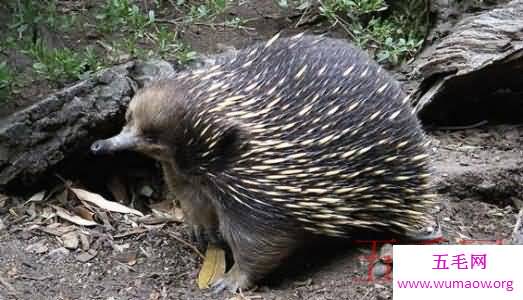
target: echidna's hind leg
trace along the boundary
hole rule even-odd
[[[213,293],[219,293],[226,289],[230,291],[235,292],[238,290],[244,290],[252,285],[252,281],[249,279],[249,275],[239,269],[238,264],[235,263],[231,269],[221,278],[216,281],[213,285]]]
[[[229,223],[230,219],[226,216],[226,220],[220,220],[220,230],[224,238],[227,242],[233,254],[234,264],[230,270],[220,279],[212,285],[215,293],[227,289],[233,292],[250,288],[254,284],[276,268],[295,250],[299,243],[298,234],[291,229],[283,230],[277,226],[270,227],[251,222],[248,226],[244,226],[241,222]],[[237,215],[235,221],[238,221]]]

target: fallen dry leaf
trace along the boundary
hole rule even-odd
[[[44,219],[44,220],[48,220],[56,216],[55,210],[52,208],[47,206],[40,209],[40,217]]]
[[[43,200],[45,196],[45,191],[40,191],[29,198],[24,204],[26,204],[32,202],[39,202]]]
[[[52,235],[57,236],[61,236],[76,229],[74,225],[67,226],[63,226],[63,224],[61,223],[54,223],[50,224],[45,227],[37,227],[37,229]]]
[[[78,206],[73,209],[73,210],[76,214],[87,220],[89,220],[94,221],[94,217],[95,213],[88,209],[82,206]]]
[[[129,266],[133,266],[137,263],[137,259],[135,255],[134,257],[129,257],[129,259],[127,263]]]
[[[224,250],[213,245],[209,245],[207,249],[202,267],[199,273],[197,282],[200,289],[207,289],[213,283],[224,275],[225,271],[225,254]]]
[[[138,257],[136,252],[132,252],[134,253],[124,253],[116,256],[115,259],[120,262],[129,265],[127,266],[132,266],[136,265]]]
[[[36,207],[34,203],[32,203],[27,207],[25,209],[25,213],[29,216],[29,220],[32,220],[37,217]]]
[[[7,201],[9,198],[9,197],[3,194],[0,194],[0,208],[2,208],[6,206]]]
[[[183,222],[184,220],[184,214],[181,208],[176,207],[175,209],[174,207],[174,216],[175,220],[180,221],[178,222]]]
[[[156,202],[149,205],[150,210],[154,210],[162,212],[167,214],[171,212],[173,210],[174,204],[173,206],[173,201],[169,200],[163,200],[165,201]]]
[[[172,200],[166,200],[160,202],[154,203],[149,205],[151,210],[153,218],[164,219],[168,219],[172,221],[179,222],[183,222],[184,218],[183,212],[180,207],[175,207]]]
[[[139,234],[149,231],[149,229],[147,228],[134,228],[124,233],[114,235],[113,238],[118,239],[116,238],[120,238],[127,237],[132,235]]]
[[[66,220],[72,223],[82,226],[94,226],[99,224],[96,222],[84,219],[76,215],[71,214],[70,212],[60,207],[53,205],[49,205],[52,207],[56,210],[57,215],[61,218]]]
[[[116,202],[110,201],[101,196],[101,195],[77,188],[71,188],[74,194],[81,200],[86,201],[95,205],[101,208],[109,211],[127,214],[127,213],[134,214],[140,216],[144,216],[140,211],[133,209],[121,204]]]

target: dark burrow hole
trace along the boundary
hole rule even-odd
[[[168,199],[167,194],[167,189],[164,183],[161,168],[157,162],[140,154],[125,151],[114,154],[96,156],[91,154],[86,146],[85,151],[70,155],[70,157],[50,170],[44,175],[38,177],[39,181],[34,181],[26,176],[22,178],[20,182],[14,182],[10,184],[8,193],[28,198],[33,194],[42,190],[50,192],[53,188],[63,186],[65,181],[73,187],[83,188],[91,192],[99,194],[109,200],[121,202],[121,199],[115,199],[111,191],[110,185],[117,179],[123,186],[128,196],[129,203],[121,203],[125,205],[130,205],[143,212],[148,212],[148,204]],[[139,192],[145,187],[152,189],[152,195],[146,196]]]
[[[523,59],[519,58],[519,62],[511,61],[505,64],[493,64],[480,71],[454,77],[446,82],[444,87],[418,115],[422,121],[427,127],[448,126],[467,126],[486,121],[490,124],[519,124],[523,123],[523,70]],[[435,78],[430,78],[424,83],[429,85],[434,82]]]

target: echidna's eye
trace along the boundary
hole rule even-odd
[[[154,144],[158,143],[158,138],[155,136],[146,136],[145,139],[147,143]]]
[[[148,143],[149,143],[153,144],[158,143],[158,134],[155,130],[149,129],[147,129],[142,131],[142,135],[144,140]]]

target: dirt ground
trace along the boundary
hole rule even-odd
[[[57,237],[36,229],[35,224],[4,218],[6,228],[0,232],[0,277],[10,285],[12,289],[0,288],[0,299],[232,299],[232,294],[216,295],[197,289],[196,278],[202,262],[191,248],[170,237],[169,233],[181,235],[184,239],[189,240],[182,225],[149,226],[145,231],[119,238],[97,229],[82,229],[97,246],[97,255],[87,262],[79,261],[80,250],[71,251],[64,248]],[[523,126],[495,126],[482,128],[449,132],[445,131],[433,131],[430,136],[433,142],[435,173],[435,184],[440,193],[441,204],[438,214],[445,238],[451,243],[461,243],[471,240],[481,240],[485,243],[501,242],[509,244],[518,213],[513,200],[521,197],[522,156]],[[391,299],[392,293],[389,281],[370,282],[366,281],[368,261],[364,257],[370,254],[369,247],[347,242],[345,246],[333,243],[332,247],[293,258],[286,270],[277,273],[255,291],[245,293],[245,298],[258,299]]]
[[[171,236],[175,235],[186,241],[190,241],[183,224],[138,225],[117,227],[100,226],[92,228],[73,226],[73,229],[88,237],[88,253],[79,247],[74,250],[64,248],[63,241],[56,235],[42,230],[43,225],[15,214],[9,209],[20,204],[13,201],[0,206],[0,299],[250,299],[319,299],[378,300],[392,299],[392,291],[389,280],[367,281],[367,274],[369,248],[350,241],[304,252],[294,257],[287,267],[271,276],[255,290],[246,292],[242,296],[229,293],[214,295],[197,287],[196,280],[202,261],[193,249]],[[432,141],[434,164],[434,184],[441,200],[437,213],[446,240],[450,243],[461,243],[471,240],[510,243],[517,219],[519,202],[523,195],[521,185],[523,174],[523,125],[487,125],[479,128],[463,130],[430,130],[429,135]],[[256,7],[233,13],[248,17],[256,17],[255,31],[237,31],[219,28],[214,31],[200,28],[186,33],[185,39],[198,51],[212,53],[220,49],[220,44],[237,47],[267,38],[280,30],[289,28],[289,18],[274,15],[274,1],[263,0]],[[28,92],[26,97],[21,97],[19,107],[27,104],[32,92]],[[115,218],[126,219],[123,215],[116,214]]]

